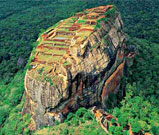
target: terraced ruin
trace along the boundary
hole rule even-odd
[[[32,53],[30,67],[27,71],[25,78],[26,102],[23,110],[23,114],[28,113],[32,114],[32,121],[31,126],[33,130],[37,129],[44,125],[54,125],[55,120],[62,122],[64,118],[70,111],[74,111],[81,106],[88,107],[99,103],[102,107],[106,107],[105,103],[108,97],[110,92],[116,92],[119,88],[125,62],[124,50],[125,48],[125,36],[122,30],[123,24],[118,10],[112,5],[107,5],[85,10],[67,19],[62,20],[49,29],[39,37],[37,47]]]
[[[64,79],[65,78],[67,73],[66,73],[65,69],[70,69],[71,65],[75,67],[74,65],[78,65],[80,61],[77,59],[78,55],[83,55],[87,46],[88,45],[83,43],[87,40],[87,39],[95,30],[96,24],[97,26],[97,21],[107,16],[103,14],[109,9],[113,7],[110,5],[111,6],[100,7],[92,9],[88,9],[83,12],[77,13],[77,15],[72,17],[65,20],[63,20],[56,24],[52,27],[48,29],[45,33],[41,35],[42,36],[38,38],[39,44],[36,49],[35,58],[31,63],[31,65],[33,65],[32,71],[28,73],[34,78],[43,80],[44,74],[50,76],[52,81],[54,85],[58,84],[59,86],[59,81]],[[92,41],[90,49],[96,48],[95,47],[99,44],[94,41]],[[61,66],[63,66],[63,72],[65,73],[61,73]],[[42,70],[42,74],[38,74],[41,73]],[[73,72],[77,72],[77,69],[76,71]]]

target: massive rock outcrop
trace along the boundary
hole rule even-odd
[[[98,104],[102,107],[106,107],[105,103],[108,97],[110,92],[116,92],[119,88],[120,82],[123,72],[125,61],[124,50],[125,46],[125,36],[122,30],[123,24],[120,14],[114,6],[109,5],[107,6],[101,6],[96,8],[88,9],[82,12],[78,13],[74,16],[61,21],[49,29],[39,37],[37,47],[32,53],[33,60],[31,61],[30,66],[26,73],[25,79],[26,101],[23,109],[23,113],[30,113],[32,117],[32,122],[30,126],[33,129],[37,129],[41,126],[46,125],[54,125],[55,120],[62,122],[65,115],[67,115],[69,111],[74,111],[81,106],[88,107]]]

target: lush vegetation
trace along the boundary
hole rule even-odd
[[[83,9],[88,8],[95,7],[99,5],[114,4],[119,8],[125,25],[123,30],[127,33],[128,45],[135,45],[137,49],[137,54],[134,60],[134,65],[128,69],[128,77],[124,79],[124,83],[126,86],[126,96],[120,101],[111,105],[106,111],[107,111],[117,117],[121,128],[113,127],[108,130],[113,134],[118,135],[122,134],[121,131],[125,124],[131,123],[132,131],[137,134],[143,134],[147,132],[155,135],[159,134],[159,77],[159,35],[158,37],[159,29],[159,1],[157,0],[148,1],[136,0],[114,0],[113,2],[109,0],[54,0],[42,1],[44,0],[34,1],[33,0],[27,1],[21,1],[17,0],[11,1],[7,0],[0,2],[0,117],[0,134],[4,135],[31,134],[27,127],[30,120],[28,115],[21,117],[21,112],[25,99],[23,98],[24,86],[23,82],[25,73],[25,69],[24,69],[30,54],[33,47],[32,45],[36,40],[40,32],[51,26],[60,20],[66,18]],[[91,133],[95,135],[99,132],[104,134],[103,131],[96,122],[92,116],[86,111],[83,116],[85,116],[85,113],[90,115],[89,121],[86,117],[78,117],[78,111],[74,114],[70,114],[64,124],[65,130],[60,131],[61,124],[57,125],[57,131],[63,134],[79,132],[83,134]],[[77,130],[79,127],[83,127],[81,131]],[[96,126],[100,130],[93,130]],[[49,128],[50,131],[55,129]],[[69,124],[71,121],[73,125]]]
[[[127,79],[126,95],[125,99],[121,102],[121,107],[113,109],[109,112],[113,112],[120,120],[120,118],[126,122],[131,124],[133,129],[135,133],[139,133],[140,129],[143,132],[141,133],[148,132],[152,134],[159,134],[159,102],[158,98],[159,94],[159,85],[158,81],[159,71],[158,73],[159,67],[159,45],[155,43],[153,43],[144,39],[139,39],[134,38],[130,39],[130,44],[132,44],[133,43],[136,47],[138,51],[136,56],[134,60],[134,65],[128,70],[129,72],[129,76]],[[125,120],[123,119],[126,118]]]
[[[34,133],[35,135],[42,134],[40,135],[45,134],[50,135],[48,134],[57,135],[90,135],[107,135],[103,129],[100,126],[95,119],[94,115],[92,114],[90,110],[84,108],[80,108],[74,113],[69,113],[69,114],[64,122],[65,123],[60,124],[57,122],[55,127],[50,127],[44,128],[39,130]]]

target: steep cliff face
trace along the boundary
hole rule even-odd
[[[121,78],[123,74],[123,70],[125,62],[124,52],[125,44],[125,36],[122,30],[123,25],[120,14],[114,6],[110,5],[89,9],[81,12],[70,18],[61,21],[49,29],[38,38],[38,45],[32,54],[34,57],[30,64],[31,68],[28,69],[25,78],[26,102],[23,110],[23,114],[28,113],[32,114],[32,122],[30,126],[33,130],[45,125],[54,125],[55,120],[62,122],[65,115],[77,109],[81,106],[88,107],[97,104],[101,105],[102,107],[106,107],[105,103],[108,97],[110,92],[116,92],[119,87]]]

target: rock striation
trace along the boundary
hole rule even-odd
[[[115,93],[119,88],[121,79],[123,75],[123,71],[125,63],[125,57],[124,52],[125,46],[125,36],[122,30],[123,24],[120,14],[114,5],[107,5],[85,10],[76,14],[74,16],[59,22],[42,34],[37,41],[38,45],[33,51],[31,55],[32,59],[30,65],[30,67],[27,71],[25,77],[26,102],[22,114],[30,113],[32,117],[32,121],[30,125],[30,129],[34,130],[46,125],[54,125],[56,120],[62,122],[64,118],[69,112],[74,111],[81,106],[88,107],[98,104],[102,107],[106,107],[105,103],[108,97],[111,92]]]

